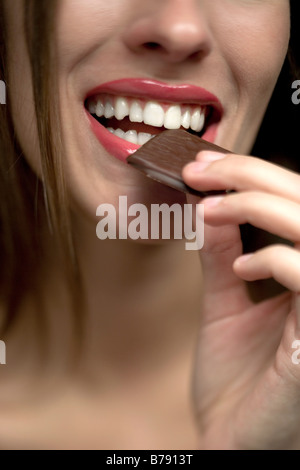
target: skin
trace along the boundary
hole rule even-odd
[[[165,0],[137,1],[61,0],[57,23],[59,85],[68,189],[72,198],[74,226],[80,264],[89,300],[86,317],[85,347],[76,373],[66,374],[66,349],[71,336],[69,325],[71,314],[66,300],[65,285],[59,266],[51,264],[51,251],[41,282],[52,341],[51,360],[42,377],[39,369],[32,300],[26,299],[22,318],[9,344],[14,375],[6,369],[3,375],[1,428],[0,439],[4,448],[20,445],[24,447],[89,448],[221,448],[225,449],[299,447],[297,422],[299,369],[291,363],[291,345],[296,336],[296,311],[291,308],[292,293],[253,306],[247,296],[243,280],[259,279],[271,275],[293,292],[299,290],[296,281],[298,249],[269,248],[243,263],[237,259],[241,253],[238,224],[245,220],[280,235],[280,227],[286,227],[288,238],[297,243],[298,176],[252,157],[240,155],[249,153],[285,57],[289,39],[289,2],[285,0],[244,1],[232,0]],[[108,154],[92,136],[82,111],[82,100],[86,91],[101,83],[121,78],[142,76],[174,84],[189,83],[203,87],[217,95],[225,109],[215,143],[238,153],[212,162],[203,170],[203,164],[212,154],[199,154],[196,161],[184,170],[185,181],[196,189],[234,188],[238,193],[224,197],[218,206],[212,206],[210,197],[204,201],[206,210],[205,245],[201,253],[204,280],[202,284],[198,253],[186,253],[180,243],[148,246],[135,243],[111,242],[101,246],[95,236],[95,210],[100,201],[115,203],[119,194],[127,194],[131,202],[153,202],[152,188],[125,165]],[[38,175],[40,167],[28,62],[21,34],[21,1],[15,0],[14,5],[6,4],[9,38],[11,93],[16,131],[29,162]],[[193,391],[197,414],[196,423],[189,405],[190,383],[198,330],[199,334]],[[27,339],[22,366],[19,359],[24,331]],[[161,46],[152,50],[144,45],[151,41]],[[18,411],[8,412],[8,403],[19,406]],[[164,201],[169,195],[161,192],[158,197]]]
[[[298,424],[299,416],[299,365],[293,363],[294,342],[299,340],[300,328],[299,291],[299,198],[298,193],[299,175],[252,157],[233,155],[223,158],[220,154],[203,152],[197,156],[197,161],[184,169],[185,179],[194,187],[231,187],[237,190],[236,194],[204,200],[206,219],[206,236],[209,240],[202,255],[204,274],[204,305],[202,327],[196,365],[203,373],[201,381],[195,376],[195,391],[198,402],[198,415],[204,425],[207,447],[255,449],[299,449],[300,441]],[[280,245],[273,245],[243,256],[238,225],[246,222],[283,237],[295,243],[293,248]],[[243,280],[250,281],[269,278],[273,277],[289,290],[278,296],[255,305],[248,298]],[[212,377],[211,368],[215,371]]]

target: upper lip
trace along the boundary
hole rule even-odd
[[[85,100],[95,95],[104,93],[109,94],[113,94],[119,96],[127,96],[160,101],[160,102],[181,103],[192,103],[207,106],[211,106],[221,116],[223,113],[223,108],[220,101],[215,95],[203,88],[194,85],[186,84],[174,85],[154,80],[146,79],[133,78],[131,79],[122,79],[105,83],[90,90],[86,95]]]

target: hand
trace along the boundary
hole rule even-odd
[[[200,152],[195,161],[184,168],[183,175],[186,183],[197,190],[233,189],[237,192],[220,197],[210,197],[201,201],[205,206],[205,242],[201,254],[204,278],[204,294],[201,324],[195,368],[194,394],[197,417],[205,449],[300,449],[300,365],[295,364],[295,341],[300,339],[300,302],[297,294],[300,290],[300,175],[253,157]],[[246,222],[292,241],[294,246],[275,245],[259,250],[250,256],[241,257],[242,253],[239,225]],[[245,281],[264,279],[271,276],[289,290],[274,298],[255,304],[249,299]]]

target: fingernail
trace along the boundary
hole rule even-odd
[[[223,159],[226,157],[226,154],[221,153],[217,152],[209,151],[203,151],[199,153],[199,157],[201,158],[201,162],[212,162]]]
[[[191,172],[196,173],[201,172],[207,168],[210,164],[211,162],[202,162],[194,161],[196,162],[189,163],[188,166]]]
[[[213,197],[209,197],[205,198],[203,202],[205,205],[205,207],[215,207],[221,203],[225,196],[215,196]]]
[[[206,151],[202,151],[198,154],[200,159],[201,160],[194,161],[188,164],[189,169],[193,172],[195,173],[200,172],[206,169],[210,164],[214,162],[225,158],[227,154],[217,153],[219,152]]]
[[[252,253],[248,254],[246,254],[242,256],[239,257],[236,261],[236,263],[240,264],[245,263],[253,257],[255,255]]]

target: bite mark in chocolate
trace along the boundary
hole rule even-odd
[[[127,158],[127,162],[134,167],[142,172],[147,176],[160,183],[182,192],[198,196],[202,198],[207,196],[226,193],[226,191],[197,191],[185,184],[182,177],[182,171],[184,166],[194,160],[198,152],[204,150],[209,150],[227,154],[231,152],[216,145],[208,142],[183,130],[169,130],[162,132],[145,144],[133,154]]]

